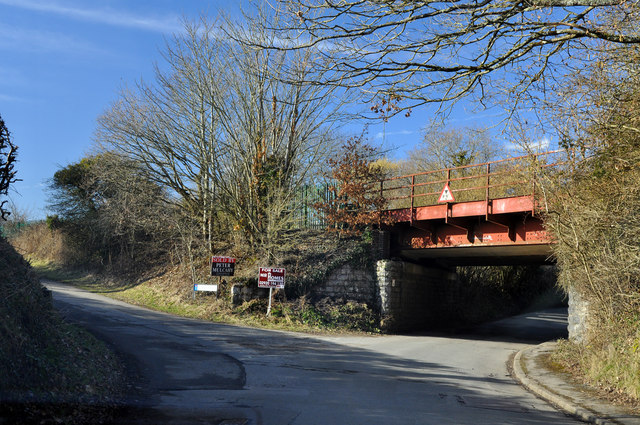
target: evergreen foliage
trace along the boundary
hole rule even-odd
[[[15,165],[17,157],[17,146],[15,146],[11,140],[10,133],[6,126],[4,121],[0,115],[0,196],[7,196],[10,185],[18,181],[16,174]],[[5,207],[7,200],[0,201],[0,218],[4,220],[8,217],[9,212]]]

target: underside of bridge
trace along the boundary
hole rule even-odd
[[[430,223],[431,230],[420,229],[408,224],[396,225],[391,232],[390,251],[392,256],[406,259],[414,262],[445,266],[488,265],[539,264],[552,264],[550,243],[540,220],[530,217],[512,225],[513,230],[487,222],[478,222],[470,233],[470,239],[466,230],[443,223]],[[515,233],[515,240],[510,239],[509,232]]]
[[[419,249],[399,250],[396,256],[420,263],[446,267],[465,266],[504,265],[545,264],[552,264],[551,253],[549,245],[528,245],[524,246],[484,246],[459,248]]]

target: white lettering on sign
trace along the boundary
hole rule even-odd
[[[211,258],[211,262],[214,263],[236,263],[236,259],[232,257],[220,256],[214,256]]]
[[[260,267],[259,272],[258,287],[263,288],[285,288],[285,268],[278,268]]]
[[[236,259],[232,257],[218,256],[212,256],[211,259],[211,276],[232,276],[234,275]]]

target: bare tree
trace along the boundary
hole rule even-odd
[[[98,208],[92,231],[102,235],[104,243],[109,245],[108,260],[110,264],[114,254],[122,264],[131,263],[139,263],[146,266],[162,253],[169,251],[170,241],[176,234],[173,224],[175,222],[176,208],[167,203],[167,191],[156,183],[145,178],[146,174],[139,164],[110,153],[104,153],[94,158],[87,177],[88,187],[92,187],[96,194]]]
[[[491,161],[497,159],[501,150],[499,144],[494,141],[487,129],[468,127],[461,128],[428,128],[420,144],[410,151],[407,167],[409,172],[419,172],[436,170],[446,168],[463,166]]]
[[[216,202],[217,192],[214,182],[221,180],[220,175],[227,150],[218,139],[218,119],[215,108],[223,100],[216,98],[220,91],[217,76],[213,69],[211,59],[215,54],[212,24],[206,24],[201,34],[197,34],[198,26],[188,26],[186,36],[176,36],[171,44],[167,44],[164,54],[169,69],[165,72],[156,64],[155,84],[137,83],[137,90],[124,89],[119,98],[98,120],[99,125],[97,139],[103,148],[139,163],[150,179],[171,190],[176,206],[200,218],[203,236],[210,235],[213,224],[212,206]]]
[[[562,73],[576,48],[582,48],[597,40],[610,46],[640,43],[640,4],[635,0],[537,0],[515,1],[508,0],[460,1],[349,0],[331,1],[297,0],[280,0],[274,8],[288,13],[289,19],[276,22],[278,38],[276,43],[259,43],[264,47],[283,50],[315,46],[335,60],[325,62],[326,71],[322,83],[360,89],[367,95],[375,111],[391,114],[427,103],[448,103],[467,96],[475,96],[480,102],[499,93],[507,93],[511,100],[510,106],[533,95],[535,89],[544,91],[551,80]]]
[[[583,149],[588,147],[600,149],[622,148],[628,150],[634,146],[640,133],[640,125],[638,91],[640,84],[640,45],[610,47],[604,43],[582,54],[589,62],[588,66],[576,70],[549,98],[544,105],[546,114],[561,140],[561,144],[568,148],[575,147]],[[618,155],[618,160],[625,161],[625,155]]]
[[[164,51],[166,70],[158,66],[154,83],[139,83],[136,90],[124,90],[119,99],[99,120],[98,140],[105,148],[141,163],[151,179],[171,190],[177,205],[201,220],[203,233],[211,243],[212,226],[218,212],[225,212],[251,241],[260,245],[276,244],[277,233],[286,226],[296,191],[308,178],[310,172],[333,147],[332,126],[342,118],[340,97],[332,95],[333,88],[308,83],[316,74],[312,57],[318,49],[310,49],[293,52],[275,52],[232,42],[219,31],[220,25],[202,18],[199,22],[185,24],[185,35],[176,36]],[[263,26],[244,30],[227,28],[227,32],[244,31],[245,36],[263,40],[273,36],[263,31]],[[286,67],[297,75],[295,81],[283,81],[272,71]]]
[[[11,142],[10,133],[5,124],[1,116],[0,117],[0,196],[7,196],[10,185],[19,180],[16,177],[15,162],[16,164],[17,147]],[[0,218],[6,220],[10,213],[10,211],[4,207],[8,201],[5,200],[0,203]]]

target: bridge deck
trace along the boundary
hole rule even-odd
[[[549,257],[551,240],[545,229],[541,220],[535,213],[535,180],[531,173],[544,168],[555,167],[562,163],[558,158],[561,152],[555,151],[536,155],[392,178],[380,183],[380,193],[388,199],[390,207],[388,212],[394,219],[395,223],[391,228],[393,236],[392,244],[395,252],[407,257],[417,258],[448,258],[459,263],[468,263],[544,261]],[[444,202],[442,193],[446,190],[450,192]]]

